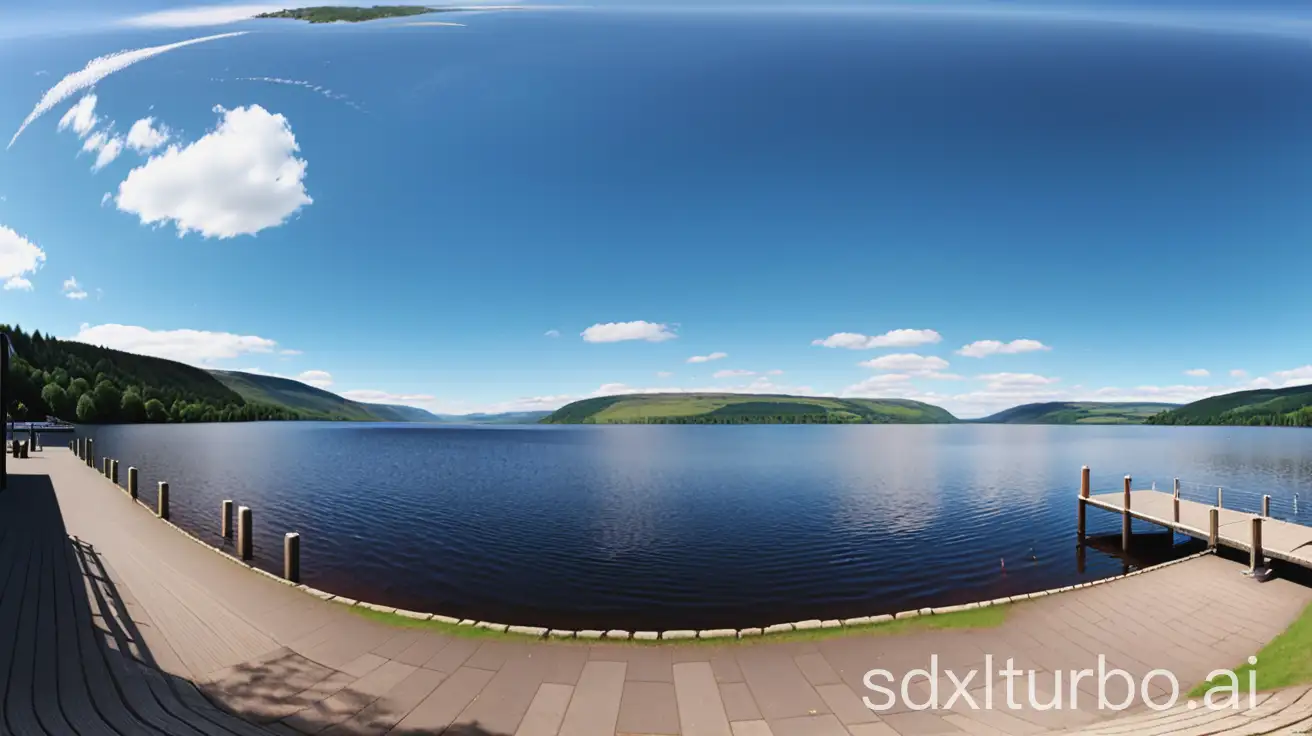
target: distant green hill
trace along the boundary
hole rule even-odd
[[[534,424],[553,413],[549,411],[525,411],[523,412],[488,413],[477,413],[465,415],[440,415],[443,421],[455,423],[492,424]]]
[[[373,421],[381,418],[363,404],[351,401],[325,390],[319,389],[291,379],[235,371],[211,370],[211,374],[225,386],[234,391],[247,401],[282,406],[297,412],[306,418],[337,419],[367,421]]]
[[[1153,417],[1148,423],[1167,425],[1238,425],[1261,426],[1312,426],[1312,384],[1279,389],[1262,389],[1242,391],[1205,398]]]
[[[974,421],[980,423],[1013,424],[1144,424],[1151,417],[1161,412],[1178,407],[1178,404],[1143,402],[1049,402],[1020,405]]]
[[[401,405],[369,403],[361,403],[370,413],[384,421],[403,422],[438,422],[442,421],[441,417],[419,408]]]
[[[542,418],[542,423],[563,424],[624,423],[647,424],[765,424],[834,423],[951,423],[959,420],[942,408],[916,401],[895,399],[846,399],[756,394],[671,393],[609,396],[575,401]]]

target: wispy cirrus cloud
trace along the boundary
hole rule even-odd
[[[165,45],[122,51],[92,59],[80,70],[67,75],[45,92],[34,108],[24,120],[6,147],[11,148],[25,130],[36,120],[60,103],[79,92],[90,88],[105,78],[134,64],[173,50],[196,44],[244,35],[246,32],[233,32],[202,37]]]
[[[686,362],[691,364],[704,363],[723,359],[728,357],[728,354],[724,352],[713,352],[707,355],[692,356],[688,358]]]

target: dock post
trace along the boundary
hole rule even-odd
[[[1219,509],[1215,507],[1209,508],[1209,548],[1214,550],[1218,548],[1219,544]]]
[[[94,441],[92,438],[87,438],[86,443],[86,453],[85,457],[88,467],[95,468]]]
[[[252,559],[252,540],[251,536],[252,528],[252,512],[249,507],[241,506],[238,510],[237,546],[240,559],[244,561]]]
[[[135,501],[138,497],[138,471],[136,467],[129,466],[127,476],[128,492],[131,498]]]
[[[157,511],[157,517],[167,520],[169,517],[169,484],[164,481],[158,482]]]
[[[1217,499],[1216,508],[1223,508],[1223,500],[1222,487],[1217,487]]]
[[[285,533],[284,542],[284,579],[294,583],[300,583],[300,538],[299,533]]]
[[[1262,542],[1262,517],[1254,516],[1251,521],[1251,543],[1250,570],[1255,571],[1264,566],[1264,554]]]
[[[1173,499],[1173,519],[1177,524],[1180,520],[1180,482],[1178,478],[1174,478]]]
[[[101,459],[101,467],[100,471],[105,478],[109,478],[109,458],[105,457]]]
[[[1078,507],[1077,523],[1078,539],[1083,542],[1086,535],[1086,525],[1087,507],[1086,502],[1090,494],[1090,470],[1087,465],[1082,467],[1081,472],[1081,476],[1080,495],[1077,503]]]
[[[119,481],[119,474],[118,469],[119,465],[119,461],[116,459],[111,461],[111,479],[114,484],[118,485]]]
[[[1269,518],[1270,516],[1270,495],[1264,495],[1262,505],[1262,516]]]
[[[233,502],[230,500],[223,500],[221,504],[221,534],[224,539],[232,539]]]
[[[1123,513],[1122,528],[1122,547],[1123,551],[1128,552],[1130,548],[1132,534],[1130,508],[1131,510],[1131,476],[1126,475],[1124,479]]]

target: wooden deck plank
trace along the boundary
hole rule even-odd
[[[80,572],[70,569],[69,540],[63,539],[52,558],[53,566],[50,582],[54,588],[54,601],[55,615],[51,617],[58,638],[56,657],[58,672],[57,697],[70,724],[79,736],[112,736],[115,732],[94,708],[92,697],[87,686],[85,669],[79,646],[80,626],[71,589],[74,574],[80,578]]]
[[[1208,539],[1210,526],[1210,510],[1215,506],[1181,498],[1179,520],[1175,518],[1173,494],[1161,491],[1137,490],[1130,493],[1130,513],[1133,517],[1204,540]],[[1263,521],[1263,548],[1267,555],[1307,567],[1312,567],[1312,527],[1267,517]],[[1251,520],[1257,513],[1222,507],[1218,513],[1218,542],[1224,546],[1246,551],[1251,547]],[[1088,505],[1118,514],[1123,513],[1124,492],[1093,494],[1088,499]]]
[[[29,555],[17,614],[12,629],[17,640],[10,659],[8,691],[5,703],[5,717],[11,730],[20,736],[28,734],[44,734],[35,708],[34,695],[35,659],[36,655],[35,636],[37,622],[41,573],[42,550],[34,544]]]

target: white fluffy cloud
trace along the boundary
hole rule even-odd
[[[116,159],[123,149],[123,139],[118,136],[111,136],[104,139],[98,148],[97,157],[92,168],[93,171],[98,171]],[[96,136],[102,135],[97,132]]]
[[[162,124],[156,125],[153,117],[146,117],[133,123],[126,137],[126,145],[139,153],[148,153],[162,146],[171,135],[169,130]]]
[[[58,130],[63,131],[70,128],[80,137],[84,137],[90,133],[99,120],[94,111],[97,103],[96,94],[88,93],[78,100],[61,118],[58,124]]]
[[[1230,376],[1237,378],[1244,378],[1248,376],[1248,372],[1243,369],[1234,369],[1229,372]]]
[[[846,332],[836,333],[826,338],[813,340],[811,344],[831,348],[864,349],[887,347],[911,347],[928,344],[934,344],[941,341],[941,335],[933,329],[895,329],[881,335],[873,336]]]
[[[227,24],[249,19],[262,13],[277,11],[287,6],[260,4],[247,4],[245,5],[206,5],[171,9],[138,15],[120,21],[120,25],[145,28],[177,28],[200,27]]]
[[[32,290],[32,284],[26,276],[35,272],[47,258],[45,252],[33,243],[10,228],[0,225],[0,280],[4,280],[3,289],[8,290]]]
[[[368,403],[374,403],[408,405],[424,405],[436,401],[436,396],[425,394],[400,394],[377,390],[360,389],[340,392],[339,395],[352,401]]]
[[[333,384],[333,377],[329,372],[321,370],[307,370],[297,375],[296,380],[311,386],[319,388],[327,388]]]
[[[879,370],[902,372],[923,373],[941,371],[949,367],[949,362],[937,356],[924,356],[913,353],[897,353],[883,356],[859,363],[860,366]]]
[[[281,224],[303,206],[313,202],[304,189],[306,161],[295,156],[299,148],[286,117],[270,113],[258,105],[230,110],[214,108],[222,117],[217,129],[187,146],[173,145],[131,172],[120,185],[116,202],[120,210],[138,215],[143,224],[174,223],[180,236],[195,231],[206,237],[226,238],[252,234]]]
[[[215,361],[229,359],[249,354],[274,352],[277,348],[276,341],[258,336],[187,329],[167,330],[152,330],[144,327],[115,324],[90,325],[84,323],[77,334],[67,339],[133,353],[159,357],[196,365],[208,365]]]
[[[695,364],[698,363],[703,363],[723,359],[728,357],[728,354],[723,352],[714,352],[707,355],[689,357],[686,362]]]
[[[756,375],[755,371],[735,369],[724,369],[714,372],[713,378],[720,378],[743,377]]]
[[[1192,377],[1207,377],[1211,374],[1207,369],[1201,368],[1189,369],[1184,371],[1184,375]]]
[[[84,300],[88,295],[87,293],[74,277],[71,277],[62,283],[62,292],[67,298],[75,300]]]
[[[661,323],[653,323],[640,320],[637,321],[593,324],[581,333],[584,341],[592,343],[605,343],[635,340],[641,340],[651,342],[660,342],[676,338],[677,336],[669,325]]]
[[[558,330],[550,329],[545,332],[544,336],[552,338],[557,338],[561,336],[561,334]]]
[[[7,147],[12,147],[24,130],[41,116],[66,99],[83,90],[88,89],[106,77],[131,65],[169,51],[195,44],[243,35],[246,32],[235,32],[197,38],[166,45],[118,52],[93,59],[83,69],[64,77],[45,93],[17,130]]]
[[[1037,340],[1027,339],[1018,339],[1008,342],[993,340],[980,340],[964,346],[956,352],[964,356],[979,358],[997,354],[1012,354],[1050,350],[1051,348]]]

